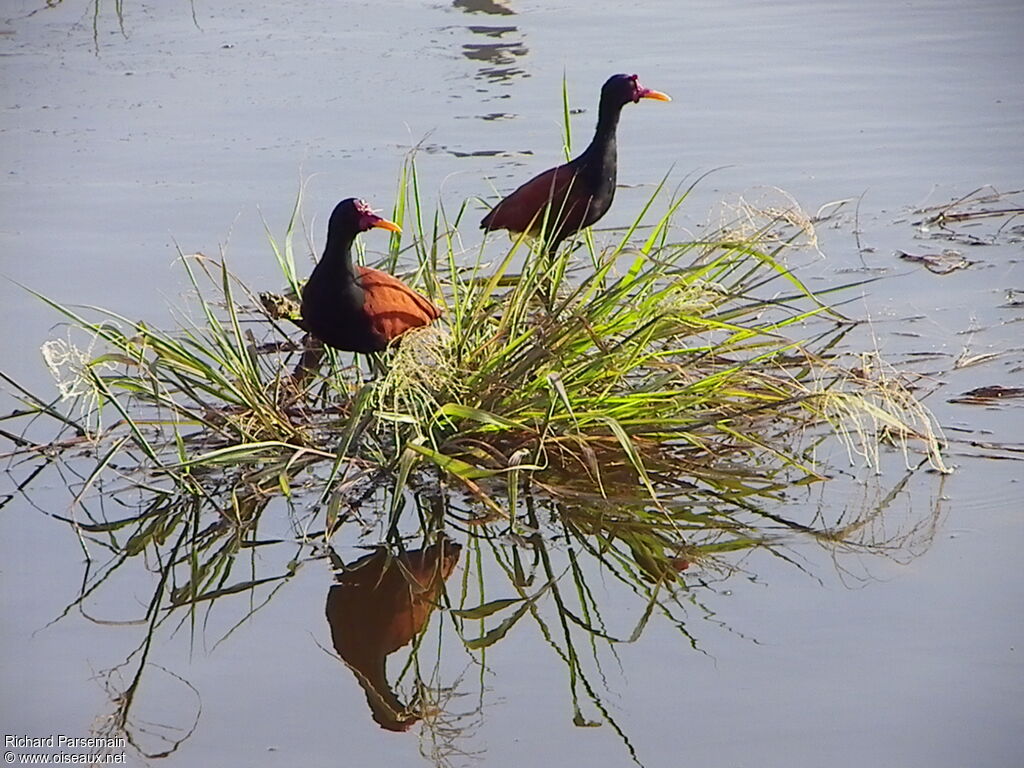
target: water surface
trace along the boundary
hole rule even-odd
[[[825,259],[807,258],[815,286],[881,273],[847,311],[872,318],[871,333],[858,340],[901,363],[932,353],[917,369],[935,374],[929,403],[953,439],[954,476],[915,476],[886,522],[934,520],[931,533],[886,557],[848,554],[835,562],[827,549],[794,540],[788,553],[803,569],[759,551],[737,559],[738,573],[700,593],[712,616],[695,610],[689,627],[703,652],[696,652],[668,622],[652,622],[638,644],[620,646],[601,668],[608,709],[645,765],[1006,766],[1024,752],[1019,725],[1024,699],[1019,615],[1024,593],[1013,570],[1024,542],[1021,454],[969,444],[1019,444],[1024,422],[1019,399],[982,406],[948,402],[978,385],[1022,386],[1021,307],[1006,299],[1008,289],[1024,290],[1018,218],[989,246],[941,238],[914,225],[919,207],[946,203],[986,185],[1004,193],[1024,186],[1024,58],[1020,45],[1024,8],[1017,2],[841,2],[597,4],[579,2],[321,3],[124,3],[123,29],[109,7],[77,0],[55,6],[23,0],[6,4],[0,46],[2,60],[0,226],[3,275],[63,301],[100,305],[161,325],[183,289],[174,251],[227,252],[235,270],[253,285],[278,288],[280,281],[259,216],[280,233],[302,184],[309,254],[319,252],[326,215],[339,198],[355,194],[388,208],[405,152],[421,143],[421,188],[453,210],[470,195],[490,199],[561,159],[561,81],[564,72],[575,107],[573,144],[582,147],[593,127],[598,86],[612,72],[629,71],[676,100],[627,107],[620,129],[620,191],[606,225],[626,224],[671,165],[676,180],[719,167],[683,206],[677,224],[698,231],[722,200],[781,187],[811,213],[832,200],[861,198],[818,232]],[[211,646],[250,609],[242,599],[193,636],[186,627],[162,644],[138,712],[143,719],[187,727],[198,701],[177,674],[201,695],[202,717],[168,763],[246,765],[369,763],[423,765],[419,726],[404,735],[383,731],[370,717],[363,691],[333,657],[324,604],[332,579],[327,566],[303,569],[279,595],[214,650]],[[4,507],[0,589],[4,612],[0,721],[6,734],[84,734],[111,706],[94,673],[119,663],[138,641],[131,628],[92,623],[77,613],[48,626],[78,594],[83,554],[71,532],[44,513],[67,514],[43,488]],[[629,764],[628,750],[612,727],[574,728],[564,667],[535,628],[523,623],[481,657],[446,645],[442,679],[467,679],[458,748],[488,764]],[[47,335],[62,335],[53,314],[11,281],[2,282],[4,370],[35,389],[50,386],[37,349]],[[876,486],[863,479],[790,496],[794,516],[860,505]],[[151,586],[140,576],[110,585],[87,609],[105,620],[136,619]],[[976,264],[942,277],[893,253],[958,249]],[[610,584],[601,599],[620,632],[636,621]],[[468,250],[480,243],[473,215],[461,232]],[[952,371],[954,360],[989,353],[995,357]]]

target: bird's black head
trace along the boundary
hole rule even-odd
[[[380,228],[395,232],[401,232],[400,226],[376,214],[363,200],[355,198],[348,198],[338,203],[332,212],[329,223],[329,232],[344,232],[355,233],[364,232],[374,228]]]
[[[608,79],[602,87],[601,102],[616,106],[621,106],[631,102],[636,103],[641,99],[646,98],[663,101],[670,101],[671,99],[667,94],[642,87],[639,83],[637,75],[617,74]]]

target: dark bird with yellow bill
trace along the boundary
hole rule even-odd
[[[643,99],[670,101],[668,94],[642,87],[635,75],[617,74],[608,79],[602,87],[595,135],[589,146],[577,157],[568,163],[548,170],[528,181],[498,203],[482,220],[481,228],[488,231],[503,229],[515,234],[524,232],[532,236],[543,236],[552,254],[562,241],[601,219],[608,211],[614,198],[617,171],[616,132],[621,110],[628,103],[636,103]]]
[[[407,286],[397,278],[380,270],[353,264],[352,247],[357,235],[374,228],[400,233],[400,225],[376,215],[363,200],[349,198],[338,203],[330,217],[325,250],[303,290],[301,312],[304,327],[314,337],[331,348],[360,353],[381,352],[393,341],[411,329],[427,325],[440,317],[442,311],[429,300]]]

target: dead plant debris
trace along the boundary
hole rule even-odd
[[[958,270],[967,268],[977,262],[966,259],[959,250],[948,249],[938,253],[913,254],[899,249],[894,253],[901,259],[923,264],[926,269],[935,274],[945,275]]]
[[[973,389],[949,400],[952,403],[977,404],[986,405],[1006,399],[1024,397],[1024,387],[1006,387],[999,385],[991,385]]]

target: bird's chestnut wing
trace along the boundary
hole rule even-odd
[[[391,275],[372,268],[360,267],[360,282],[364,291],[364,311],[374,330],[389,342],[411,329],[429,324],[441,315],[441,310],[425,297],[419,294]]]

